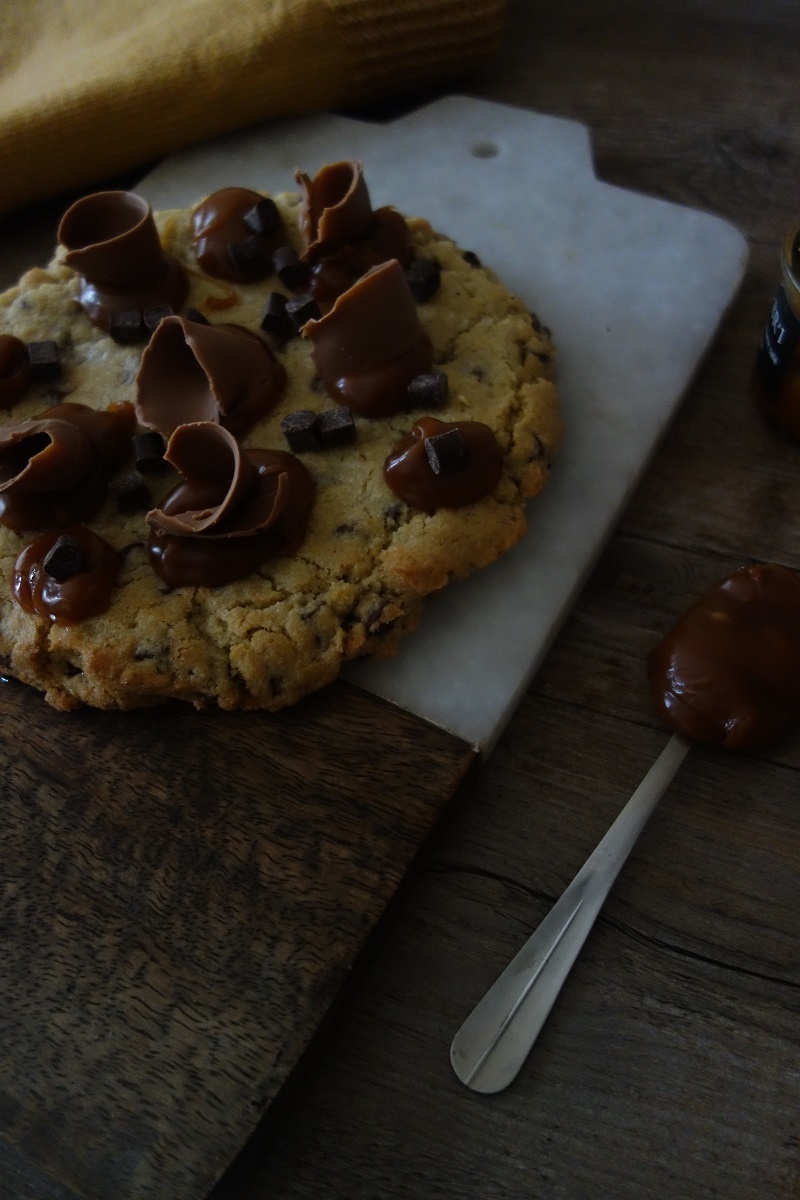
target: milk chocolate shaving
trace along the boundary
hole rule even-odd
[[[668,726],[694,741],[732,750],[762,749],[780,735],[800,712],[800,575],[780,565],[752,565],[740,569],[720,582],[696,602],[680,618],[648,657],[648,676],[658,714]]]
[[[352,287],[338,298],[330,311],[319,320],[311,320],[303,328],[303,335],[312,341],[312,357],[317,371],[332,396],[363,416],[386,416],[408,406],[408,384],[417,376],[431,371],[432,361],[429,343],[419,322],[415,305],[399,262],[391,260],[370,270]]]
[[[126,191],[107,191],[86,196],[72,205],[63,216],[58,231],[58,240],[66,249],[65,262],[82,276],[78,298],[89,320],[108,331],[112,313],[141,311],[165,303],[176,309],[181,306],[189,288],[185,275],[175,260],[163,251],[150,207],[142,197]]]
[[[384,465],[384,478],[389,488],[408,505],[431,513],[440,508],[457,508],[473,503],[491,493],[499,482],[502,470],[502,454],[490,426],[474,421],[443,422],[433,417],[421,417],[407,435],[394,446]],[[455,459],[448,457],[449,441],[455,433]],[[445,448],[443,465],[438,450]],[[434,463],[440,463],[438,473]]]
[[[69,402],[52,407],[37,418],[8,422],[0,426],[0,523],[18,530],[49,524],[62,525],[69,521],[82,520],[96,511],[105,497],[108,481],[129,454],[134,418],[132,406],[123,404],[115,410],[98,412],[79,404]]]
[[[256,487],[256,471],[234,437],[226,430],[208,421],[179,426],[170,438],[165,458],[189,480],[202,480],[210,483],[222,493],[218,502],[171,513],[156,508],[146,515],[147,524],[163,532],[186,536],[197,535],[231,537],[248,536],[262,531],[275,523],[287,500],[288,483],[284,475],[280,477],[275,491],[270,494],[258,494]]]
[[[364,180],[362,163],[354,161],[342,161],[323,166],[313,179],[303,172],[296,172],[296,179],[303,189],[303,200],[300,213],[300,227],[306,242],[306,248],[302,257],[309,262],[336,247],[365,239],[373,229],[373,212],[367,186]]]
[[[67,491],[82,482],[95,466],[96,456],[88,437],[78,426],[68,420],[44,417],[37,419],[9,422],[0,427],[0,492],[12,491],[19,495],[35,493]]]
[[[140,421],[168,436],[182,424],[204,421],[218,422],[238,436],[245,432],[278,403],[286,381],[286,371],[260,338],[242,327],[229,325],[203,325],[175,315],[161,321],[143,355],[136,381],[137,387],[136,411]]]
[[[310,285],[305,284],[318,302],[323,312],[371,268],[395,258],[404,266],[409,262],[411,250],[410,232],[404,218],[391,207],[383,207],[373,212],[361,165],[356,162],[340,162],[324,166],[313,180],[299,171],[296,176],[305,191],[299,224],[307,242],[301,258],[311,267]]]
[[[313,502],[314,486],[310,474],[295,457],[282,451],[242,450],[231,434],[217,424],[205,422],[180,427],[170,439],[167,456],[186,478],[146,519],[152,530],[148,548],[153,568],[169,586],[220,586],[252,572],[273,552],[292,553],[302,542]]]

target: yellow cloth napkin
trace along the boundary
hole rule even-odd
[[[0,212],[67,190],[91,185],[177,149],[269,117],[353,106],[416,87],[441,82],[475,66],[497,47],[503,24],[505,0],[127,0],[0,0]]]

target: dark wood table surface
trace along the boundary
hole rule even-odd
[[[779,247],[786,226],[800,208],[800,6],[790,0],[563,0],[557,5],[511,2],[504,48],[479,76],[462,81],[459,91],[583,121],[591,129],[598,175],[609,182],[719,214],[745,233],[752,251],[743,285],[623,519],[534,682],[489,760],[468,772],[361,957],[342,1000],[243,1153],[212,1193],[214,1200],[697,1200],[789,1200],[800,1197],[800,729],[765,753],[734,756],[694,747],[635,848],[526,1066],[510,1089],[492,1098],[475,1095],[455,1080],[447,1053],[453,1034],[484,990],[558,897],[600,838],[669,737],[654,717],[644,673],[646,651],[698,593],[742,562],[775,561],[800,569],[800,448],[765,422],[748,390],[753,357],[779,276]],[[62,201],[13,215],[0,224],[4,284],[47,251]],[[451,757],[441,773],[456,779],[466,764]]]

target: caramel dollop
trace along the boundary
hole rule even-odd
[[[683,614],[648,657],[648,676],[658,715],[670,727],[694,741],[733,750],[761,749],[780,735],[800,710],[800,576],[780,565],[754,565],[741,568],[715,586]]]
[[[395,445],[384,463],[383,474],[388,487],[408,505],[431,513],[441,508],[457,508],[471,504],[491,493],[499,481],[502,469],[502,454],[490,427],[481,422],[472,421],[444,422],[426,415],[417,421],[410,432]],[[456,430],[463,450],[458,464],[437,473],[432,464],[436,459],[425,444],[430,440],[449,434]]]
[[[51,530],[39,536],[21,551],[15,563],[13,585],[15,598],[24,611],[38,615],[56,624],[74,624],[107,611],[120,572],[120,558],[112,546],[85,526],[79,525],[65,530]],[[47,572],[46,561],[55,544],[66,533],[81,548],[83,559],[80,570],[65,579],[57,579]]]
[[[133,311],[141,313],[164,304],[176,310],[182,306],[188,291],[188,282],[184,271],[174,258],[163,251],[150,207],[144,199],[134,193],[122,191],[108,191],[91,194],[77,201],[66,211],[59,225],[58,240],[66,249],[65,262],[80,275],[79,300],[86,314],[94,324],[108,332],[113,314]]]
[[[37,418],[7,422],[0,427],[0,523],[18,531],[49,525],[61,526],[88,518],[100,507],[106,495],[108,482],[129,455],[134,424],[133,406],[124,404],[104,412],[98,412],[78,403],[67,402],[48,409]]]
[[[299,171],[295,177],[302,188],[303,196],[300,215],[300,227],[306,243],[302,258],[312,265],[311,292],[323,306],[333,301],[369,269],[391,259],[396,259],[405,267],[410,257],[411,244],[408,227],[402,216],[389,206],[373,211],[361,163],[354,161],[342,161],[323,166],[313,179]]]
[[[271,203],[258,192],[240,187],[230,187],[216,191],[202,202],[192,214],[193,244],[198,264],[205,273],[215,277],[238,282],[251,282],[265,278],[272,273],[272,253],[288,241],[284,224],[276,209],[271,205],[271,217],[265,220],[258,215]]]
[[[28,387],[30,376],[30,364],[24,341],[10,334],[2,334],[0,338],[0,407],[9,408],[24,395]]]
[[[252,573],[271,553],[294,553],[303,540],[314,497],[314,484],[306,468],[292,455],[278,450],[243,450],[228,431],[211,421],[179,426],[170,439],[165,457],[184,475],[184,481],[166,497],[160,508],[148,512],[146,520],[151,529],[149,552],[154,571],[170,586],[219,586]]]
[[[286,383],[286,372],[273,353],[257,335],[238,325],[204,325],[176,316],[168,316],[161,321],[143,354],[136,380],[136,413],[141,422],[169,436],[182,424],[204,421],[218,422],[239,437],[273,408],[280,398]]]
[[[415,305],[399,261],[391,260],[370,270],[337,299],[330,311],[319,320],[310,320],[303,326],[302,334],[312,342],[312,357],[317,371],[331,396],[360,415],[368,417],[384,417],[409,407],[408,386],[412,379],[433,369],[430,343],[420,324]]]

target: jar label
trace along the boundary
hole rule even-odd
[[[758,352],[756,366],[759,382],[767,399],[774,397],[800,338],[800,321],[790,306],[784,289],[781,284],[775,297]]]

